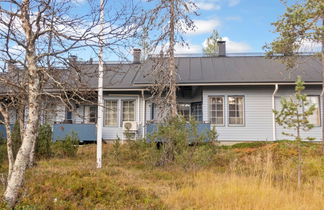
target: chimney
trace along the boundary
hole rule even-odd
[[[141,63],[141,49],[133,49],[133,62],[134,64],[138,64]]]
[[[68,59],[70,65],[72,66],[76,65],[77,61],[77,56],[73,55],[70,55]]]
[[[223,57],[227,56],[226,55],[226,41],[217,41],[218,49],[218,56]]]

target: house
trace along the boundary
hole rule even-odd
[[[178,89],[177,93],[178,111],[187,118],[194,117],[198,122],[208,124],[212,127],[216,127],[219,141],[269,141],[287,139],[282,133],[283,129],[275,123],[272,109],[279,109],[281,97],[285,97],[293,94],[296,77],[300,75],[305,82],[308,99],[311,103],[316,105],[316,110],[310,120],[316,126],[305,135],[321,140],[321,127],[323,122],[321,118],[321,103],[322,79],[321,60],[312,56],[299,56],[295,69],[288,71],[285,65],[274,59],[268,59],[263,56],[239,55],[226,55],[225,42],[219,42],[220,52],[218,56],[191,57],[176,57],[176,63],[178,74]],[[112,140],[118,138],[125,139],[125,126],[135,131],[133,138],[140,138],[146,135],[147,125],[157,119],[159,109],[149,101],[151,96],[149,89],[153,83],[153,79],[150,73],[152,69],[152,61],[148,59],[142,63],[139,62],[140,50],[134,50],[134,63],[114,64],[106,64],[104,78],[104,100],[105,106],[104,113],[103,140]],[[51,121],[54,125],[54,131],[65,134],[74,128],[87,137],[83,140],[95,140],[95,125],[97,117],[97,107],[92,104],[81,103],[75,105],[75,112],[68,111],[63,104],[57,103],[55,107],[55,116],[51,116]],[[89,75],[82,78],[93,90],[97,88],[97,64],[79,62],[78,64]]]

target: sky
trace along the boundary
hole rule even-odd
[[[271,23],[278,20],[279,16],[284,13],[285,8],[279,0],[194,0],[199,8],[200,15],[194,18],[196,24],[197,30],[193,32],[189,32],[186,36],[186,40],[190,43],[189,53],[200,53],[205,41],[215,28],[227,43],[227,52],[233,53],[254,52],[263,52],[262,47],[267,43],[271,42],[277,36],[272,32],[274,28]],[[180,50],[185,52],[185,49],[178,49]]]
[[[226,42],[226,48],[228,53],[244,53],[248,52],[255,53],[263,52],[262,47],[276,38],[276,34],[273,33],[274,27],[270,24],[279,19],[280,15],[285,12],[285,8],[279,0],[193,0],[198,7],[199,16],[191,16],[196,26],[196,30],[183,35],[185,40],[189,44],[189,48],[186,47],[176,46],[176,54],[198,54],[202,53],[202,48],[205,46],[206,40],[211,34],[214,29],[216,29]],[[80,10],[81,11],[86,3],[86,0],[75,0],[75,11]],[[109,0],[107,4],[118,4],[120,0]],[[144,9],[148,3],[144,0],[139,0]],[[81,57],[93,57],[93,55],[82,54]]]

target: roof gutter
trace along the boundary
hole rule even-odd
[[[272,110],[274,110],[275,110],[275,96],[278,90],[279,86],[278,84],[275,84],[275,89],[272,95]],[[273,119],[273,141],[277,140],[276,139],[276,126],[275,113],[272,111]]]
[[[295,85],[295,82],[291,82],[273,83],[274,82],[269,83],[265,82],[257,83],[253,83],[249,82],[251,83],[191,83],[177,84],[177,86],[235,86],[250,85],[254,86],[263,85],[277,85],[275,84],[282,85]],[[322,82],[306,82],[303,84],[308,85],[322,85]],[[151,86],[155,86],[155,84],[145,84],[141,83],[143,84],[135,84],[132,86]]]

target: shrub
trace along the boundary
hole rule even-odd
[[[50,125],[46,124],[45,125],[41,125],[39,128],[39,130],[36,142],[35,154],[37,159],[41,159],[43,158],[47,159],[51,157],[52,155],[51,145],[52,135],[52,130]]]
[[[156,141],[161,145],[160,150],[154,152],[151,157],[156,158],[156,166],[171,164],[169,163],[175,163],[181,165],[185,168],[190,168],[201,165],[205,165],[210,162],[212,155],[215,151],[214,152],[215,147],[213,143],[217,137],[217,133],[214,129],[206,134],[198,134],[198,125],[196,121],[192,119],[188,122],[182,117],[176,117],[171,119],[167,122],[159,126],[156,132],[152,134],[149,138]]]
[[[52,148],[54,156],[59,157],[75,157],[78,150],[79,140],[77,134],[74,132],[70,133],[72,134],[66,136],[65,139],[56,141],[52,144],[53,146]]]

